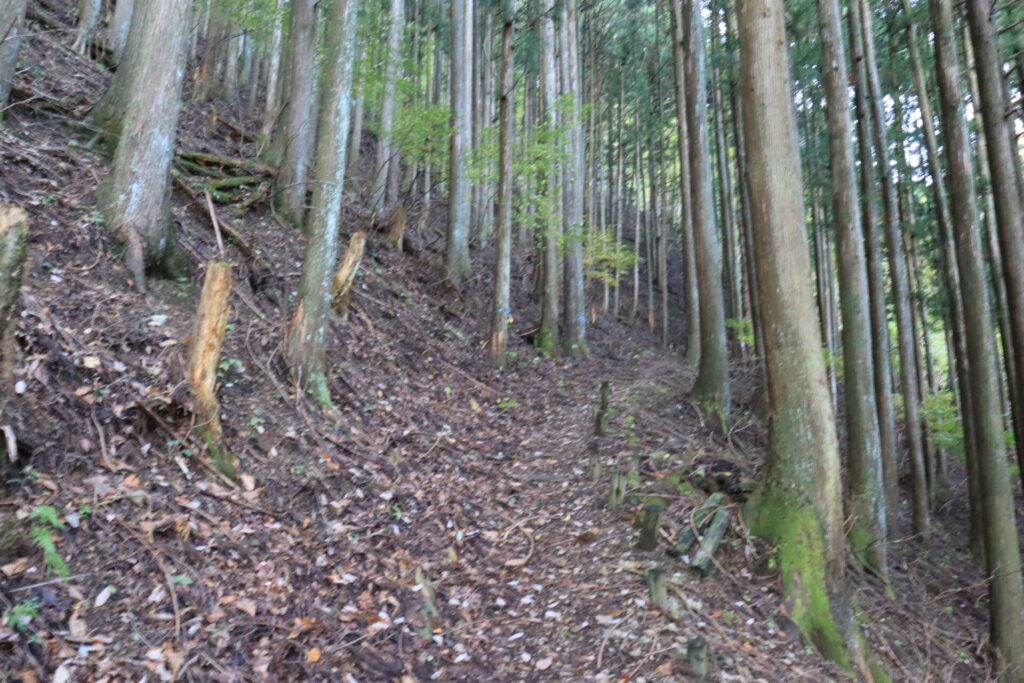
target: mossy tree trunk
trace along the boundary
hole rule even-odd
[[[792,101],[782,0],[739,0],[740,74],[755,244],[755,258],[764,329],[765,358],[772,418],[764,477],[748,507],[751,531],[777,544],[784,593],[791,618],[824,655],[844,663],[848,660],[833,614],[833,595],[844,586],[844,558],[839,451],[813,299],[807,286],[813,276],[803,227],[805,219],[798,139]]]
[[[887,575],[887,525],[877,407],[875,399],[866,261],[854,162],[849,94],[849,81],[838,0],[818,0],[824,84],[826,92],[833,209],[837,245],[841,312],[848,472],[849,481],[846,498],[847,514],[853,521],[849,536],[854,554],[860,562],[882,577]]]
[[[721,250],[715,222],[708,126],[706,74],[703,19],[697,0],[683,0],[686,85],[687,92],[686,105],[689,150],[690,199],[693,208],[692,213],[697,278],[700,300],[700,360],[692,395],[711,412],[719,416],[724,423],[728,420],[730,405],[730,392],[722,278]]]
[[[339,231],[346,164],[347,143],[350,123],[350,106],[358,0],[335,0],[330,9],[326,26],[323,100],[317,142],[312,205],[308,220],[306,245],[297,304],[288,327],[285,348],[286,357],[301,386],[314,394],[322,404],[330,404],[325,375],[326,340],[332,295],[331,282],[339,246]]]
[[[1021,562],[1013,498],[1006,458],[998,390],[999,383],[994,336],[978,218],[970,142],[965,120],[959,61],[954,36],[951,0],[930,0],[929,4],[935,33],[936,60],[943,126],[948,162],[951,217],[963,296],[968,363],[979,474],[982,485],[986,564],[989,577],[990,635],[1003,681],[1024,681],[1024,589],[1022,585]]]
[[[150,0],[133,0],[133,6],[127,38],[113,78],[110,85],[88,115],[88,123],[95,131],[99,145],[104,152],[111,155],[116,150],[128,106],[136,89],[135,82],[143,64],[142,53],[144,40],[147,33],[146,16],[149,10]]]
[[[6,105],[9,98],[14,77],[19,53],[25,13],[27,4],[27,0],[5,0],[0,6],[0,111]]]
[[[141,0],[137,9],[141,19],[132,26],[142,31],[133,59],[137,60],[135,77],[126,95],[127,101],[122,128],[111,169],[98,191],[98,203],[106,224],[117,233],[124,243],[126,263],[137,287],[144,290],[146,273],[160,272],[171,274],[175,269],[176,243],[171,231],[169,206],[170,184],[170,168],[174,153],[181,94],[190,0]]]

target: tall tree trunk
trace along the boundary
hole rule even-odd
[[[993,330],[980,240],[971,153],[965,119],[958,58],[956,53],[951,2],[947,0],[929,0],[935,34],[936,60],[944,135],[949,163],[951,214],[963,294],[967,348],[979,471],[984,495],[983,502],[986,562],[989,578],[990,635],[1003,681],[1024,681],[1024,598],[1018,537],[997,392],[998,378]]]
[[[0,120],[2,120],[2,111],[8,101],[14,78],[20,49],[21,38],[24,31],[23,24],[27,4],[27,0],[9,0],[0,5]]]
[[[723,426],[728,419],[730,406],[728,355],[725,331],[724,304],[721,282],[721,253],[714,215],[711,163],[708,135],[706,72],[702,17],[697,0],[684,0],[684,30],[687,98],[686,104],[689,141],[690,190],[700,306],[701,349],[697,377],[691,394],[722,420]]]
[[[85,55],[89,53],[96,28],[99,21],[102,5],[102,0],[80,0],[78,4],[78,21],[76,29],[76,37],[72,48],[80,54]]]
[[[134,9],[134,0],[117,0],[115,6],[108,33],[108,40],[109,48],[114,58],[114,63],[120,63],[126,45],[131,24],[131,20]]]
[[[807,286],[812,276],[803,228],[805,215],[797,133],[792,101],[782,0],[739,0],[740,76],[751,195],[758,199],[751,203],[759,297],[766,322],[764,342],[771,414],[768,451],[762,482],[749,504],[751,531],[777,544],[784,593],[793,607],[789,616],[824,655],[844,663],[847,655],[833,615],[833,596],[844,584],[844,554],[839,449],[812,298]]]
[[[1002,277],[1005,284],[1009,331],[1003,338],[1004,346],[1013,350],[1011,363],[1007,363],[1007,372],[1014,409],[1018,461],[1024,483],[1024,427],[1020,423],[1024,410],[1024,330],[1024,202],[1018,182],[1021,163],[1014,134],[1007,116],[1009,99],[1003,78],[1003,61],[999,54],[998,36],[994,21],[995,5],[983,0],[967,0],[967,15],[975,55],[977,80],[989,171],[1002,260]]]
[[[510,0],[503,2],[502,49],[499,121],[499,156],[498,207],[494,287],[490,347],[491,359],[498,365],[504,365],[507,344],[508,326],[510,315],[510,276],[512,188],[511,130],[514,120],[514,83],[513,79],[514,21],[513,6]]]
[[[851,518],[848,535],[854,555],[858,561],[883,578],[887,576],[887,521],[877,404],[875,397],[866,259],[854,160],[848,74],[838,0],[818,0],[818,6],[822,53],[822,70],[827,100],[828,133],[832,188],[833,217],[837,243],[844,374],[844,398],[847,446],[846,451],[849,481],[846,498],[847,517]]]
[[[565,0],[562,12],[562,51],[563,93],[570,101],[567,129],[568,154],[564,165],[563,192],[565,206],[563,212],[564,249],[563,348],[568,353],[586,353],[586,312],[584,266],[583,260],[585,236],[583,207],[585,177],[584,132],[581,114],[580,74],[578,50],[578,20],[576,0]]]
[[[389,26],[384,78],[384,91],[381,108],[380,128],[378,138],[374,180],[370,204],[377,210],[382,209],[386,204],[397,200],[397,181],[392,188],[391,178],[397,178],[397,162],[391,136],[395,116],[397,89],[401,56],[401,43],[404,26],[404,0],[390,0]]]
[[[276,190],[279,209],[297,225],[301,225],[305,216],[307,188],[312,142],[316,134],[316,123],[313,117],[313,102],[316,73],[316,0],[292,0],[288,39],[289,95],[284,111],[284,123],[276,128],[280,140],[276,147],[282,151]]]
[[[909,291],[895,188],[893,183],[880,84],[875,54],[871,12],[866,0],[858,0],[860,19],[873,139],[879,165],[879,176],[881,181],[885,232],[889,258],[889,266],[893,295],[900,360],[901,389],[904,399],[904,428],[911,470],[912,494],[912,522],[914,531],[927,541],[929,536],[929,514],[927,480],[919,411],[920,398],[917,391],[914,342],[910,308]]]
[[[331,285],[339,247],[339,226],[343,195],[349,127],[355,40],[359,0],[334,0],[326,18],[324,81],[328,86],[321,89],[324,98],[320,108],[321,117],[317,139],[312,203],[308,221],[306,244],[296,306],[288,326],[285,347],[286,358],[301,386],[326,405],[331,402],[325,374],[326,339],[330,313]]]
[[[560,198],[558,194],[558,170],[554,163],[547,170],[545,203],[548,209],[541,213],[542,221],[540,227],[543,242],[542,305],[541,318],[536,343],[541,350],[550,355],[557,353],[559,334],[559,294],[560,272],[558,255],[561,227],[558,209]],[[543,94],[542,103],[549,134],[553,136],[557,133],[559,123],[557,107],[558,94],[555,58],[554,0],[544,0],[539,25],[541,47],[540,66]]]
[[[473,0],[451,0],[451,83],[452,131],[451,136],[449,184],[450,193],[449,214],[445,255],[445,276],[452,287],[460,289],[465,279],[471,275],[469,256],[469,243],[471,190],[468,168],[472,147],[472,104]]]
[[[960,390],[956,393],[964,434],[964,443],[968,476],[970,541],[972,552],[979,557],[983,555],[984,540],[980,482],[978,473],[973,411],[969,386],[962,294],[956,253],[950,221],[944,174],[940,160],[931,104],[919,49],[916,29],[912,19],[905,21],[907,29],[907,42],[926,146],[935,215],[939,231],[939,243],[942,254],[948,305],[948,321],[952,339],[951,376]],[[912,16],[909,0],[903,0],[902,7],[908,18]]]
[[[265,98],[263,110],[261,134],[264,141],[269,139],[277,123],[280,112],[279,103],[281,99],[280,94],[280,85],[281,59],[283,31],[283,15],[287,0],[277,0],[276,7],[272,20],[273,24],[267,58],[267,72]]]
[[[144,290],[147,272],[173,273],[175,269],[176,242],[171,231],[169,203],[170,187],[170,169],[173,158],[181,94],[190,0],[141,0],[138,10],[141,18],[137,25],[143,31],[134,58],[138,60],[136,78],[129,93],[120,137],[110,171],[98,191],[98,205],[103,212],[106,224],[114,229],[124,242],[126,263],[137,287]]]
[[[896,429],[893,397],[889,333],[877,212],[874,196],[874,184],[871,121],[868,111],[866,82],[861,35],[855,3],[851,3],[849,19],[851,62],[854,66],[853,79],[857,114],[856,118],[858,149],[860,160],[860,191],[869,298],[869,311],[871,326],[875,396],[877,407],[886,504],[888,511],[899,510],[898,438]],[[897,518],[894,514],[888,526],[891,537],[896,533]]]
[[[700,362],[700,294],[698,285],[691,201],[690,196],[689,141],[686,109],[687,91],[684,40],[684,19],[682,11],[682,0],[669,0],[672,21],[675,94],[679,164],[679,177],[681,196],[681,241],[683,246],[685,314],[686,318],[686,360],[690,367],[696,369]]]

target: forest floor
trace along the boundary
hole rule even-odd
[[[647,328],[626,316],[596,315],[589,357],[560,361],[543,358],[529,346],[531,261],[524,251],[513,265],[517,318],[509,367],[499,372],[486,360],[487,277],[480,274],[461,299],[443,285],[439,265],[444,205],[421,221],[414,208],[406,254],[388,250],[380,227],[361,214],[358,176],[347,200],[343,225],[371,232],[348,321],[333,322],[329,358],[333,410],[323,412],[296,392],[280,359],[279,344],[302,257],[302,238],[259,203],[240,216],[218,208],[259,255],[253,260],[228,243],[228,258],[238,264],[219,389],[228,445],[241,462],[238,485],[214,473],[196,436],[183,369],[204,264],[219,254],[207,213],[179,191],[173,195],[175,232],[194,266],[184,281],[153,281],[145,296],[133,290],[114,240],[94,207],[96,187],[107,171],[82,122],[110,75],[68,48],[73,2],[37,2],[14,97],[0,132],[0,200],[26,207],[32,218],[29,262],[18,321],[15,390],[6,413],[20,450],[0,504],[0,680],[135,680],[542,681],[687,680],[686,646],[702,637],[710,653],[710,679],[723,681],[846,680],[846,676],[803,646],[785,616],[771,550],[745,534],[738,508],[763,456],[765,428],[752,405],[759,385],[752,364],[734,367],[735,403],[727,435],[687,398],[692,378],[677,352],[657,348]],[[985,681],[985,583],[966,553],[962,506],[938,509],[936,537],[929,549],[908,538],[892,544],[892,591],[850,568],[871,646],[898,681]],[[724,488],[733,522],[708,577],[701,577],[663,549],[714,489]],[[233,106],[190,103],[183,113],[178,147],[245,159],[256,153]],[[643,502],[656,494],[667,502],[662,544],[658,551],[637,551],[635,521]],[[612,386],[607,436],[597,440],[604,476],[589,478],[594,409],[603,380]],[[609,472],[638,470],[625,505],[608,510]],[[672,608],[652,607],[645,574],[652,565],[665,569]],[[32,535],[33,526],[54,542],[48,566]],[[66,581],[53,576],[55,553],[71,572]]]

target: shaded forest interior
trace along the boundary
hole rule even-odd
[[[1024,4],[1007,0],[199,0],[0,0],[0,679],[28,681],[212,680],[435,681],[1024,681],[1024,585],[1021,567],[1024,442]]]

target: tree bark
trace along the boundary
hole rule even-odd
[[[692,392],[693,397],[719,418],[724,426],[728,419],[730,407],[730,390],[728,370],[728,353],[725,331],[724,302],[721,281],[722,268],[720,247],[715,223],[710,150],[708,136],[706,72],[702,17],[697,0],[684,0],[684,30],[687,98],[686,104],[689,141],[690,197],[693,207],[692,213],[700,310],[701,349],[696,380]]]
[[[276,199],[280,212],[297,225],[301,225],[305,216],[307,188],[312,142],[316,134],[316,123],[313,117],[314,84],[316,77],[316,0],[294,0],[291,4],[291,11],[288,38],[288,66],[289,96],[283,112],[283,124],[276,127],[279,139],[275,146],[281,153],[276,189]]]
[[[81,55],[88,55],[91,47],[94,34],[98,23],[101,10],[102,0],[80,0],[78,7],[78,21],[76,29],[76,37],[72,48]]]
[[[339,245],[339,226],[343,195],[350,113],[355,36],[359,0],[334,0],[326,22],[324,80],[329,86],[322,89],[323,95],[316,153],[315,180],[297,305],[288,326],[285,348],[286,357],[302,387],[313,394],[323,405],[331,404],[325,376],[326,339],[330,313],[331,283]]]
[[[929,537],[929,514],[927,480],[919,411],[920,397],[917,392],[915,353],[908,284],[896,195],[892,177],[881,91],[875,54],[871,12],[866,0],[859,0],[860,22],[869,97],[869,110],[882,190],[885,235],[887,243],[900,358],[900,383],[904,401],[904,428],[911,470],[912,494],[912,522],[914,530],[926,543]]]
[[[401,52],[401,43],[405,22],[404,0],[390,0],[389,24],[385,67],[384,72],[384,92],[381,107],[380,128],[378,138],[374,180],[371,196],[371,205],[377,210],[384,208],[388,202],[397,201],[397,172],[392,171],[393,164],[397,170],[396,151],[392,143],[392,130],[394,123]],[[396,180],[392,187],[391,178]]]
[[[682,12],[682,0],[669,0],[673,37],[674,80],[677,127],[677,140],[680,162],[679,173],[681,208],[681,238],[683,249],[683,260],[686,330],[686,363],[695,370],[700,362],[700,294],[698,288],[690,190],[689,147],[686,107],[687,95],[684,43],[684,20]]]
[[[837,243],[844,372],[844,399],[847,443],[846,451],[849,481],[846,498],[847,517],[851,519],[848,536],[854,555],[859,562],[881,577],[887,577],[887,515],[882,466],[881,447],[872,363],[872,340],[870,324],[866,262],[853,150],[849,85],[846,54],[843,44],[839,4],[837,0],[818,0],[818,7],[822,54],[822,71],[826,94],[834,228]]]
[[[507,0],[503,2],[502,47],[499,118],[498,204],[495,267],[490,344],[490,352],[493,362],[500,367],[505,363],[510,315],[510,293],[512,186],[511,130],[514,123],[514,82],[513,77],[514,55],[514,23],[513,4]]]
[[[986,564],[989,577],[990,635],[1002,681],[1024,680],[1024,604],[1019,545],[1015,519],[1014,504],[1007,465],[997,387],[999,381],[995,355],[995,343],[980,239],[970,144],[964,116],[963,95],[960,83],[960,68],[956,51],[951,0],[930,0],[929,5],[935,34],[936,60],[944,135],[949,163],[951,214],[963,295],[967,349],[979,472],[984,496],[983,500]]]
[[[562,13],[562,53],[563,93],[570,101],[568,120],[565,125],[567,129],[567,158],[564,165],[563,186],[564,207],[563,214],[563,231],[566,239],[564,248],[563,347],[567,354],[586,353],[586,340],[587,322],[585,306],[584,255],[585,230],[583,208],[585,176],[584,155],[584,131],[581,116],[581,102],[578,48],[578,20],[576,0],[565,0]]]
[[[1024,342],[1024,202],[1018,182],[1020,161],[1015,138],[1007,113],[1009,100],[1003,78],[1003,61],[1000,56],[994,17],[995,9],[993,3],[980,0],[967,0],[967,13],[974,53],[980,106],[991,186],[1002,261],[1002,278],[1005,284],[1009,334],[1002,339],[1004,346],[1013,350],[1011,363],[1007,363],[1007,373],[1014,410],[1018,461],[1024,483],[1024,428],[1019,423],[1024,411]]]
[[[170,273],[175,269],[176,244],[171,231],[169,204],[171,163],[173,158],[181,95],[190,0],[141,0],[137,13],[140,17],[137,27],[142,31],[134,58],[138,60],[136,76],[126,97],[127,102],[122,129],[111,169],[98,191],[98,205],[103,212],[105,223],[115,231],[124,242],[126,263],[137,287],[144,290],[147,271]]]
[[[783,590],[792,608],[789,616],[824,655],[845,664],[847,655],[833,615],[833,596],[844,585],[844,555],[839,450],[812,297],[808,289],[812,276],[803,228],[805,217],[798,142],[789,78],[790,71],[782,0],[739,0],[740,76],[750,186],[757,275],[762,313],[766,322],[764,340],[771,415],[768,451],[762,482],[748,505],[751,531],[774,542],[778,548]]]
[[[469,255],[469,239],[471,203],[471,188],[468,173],[468,164],[472,149],[472,104],[473,0],[451,0],[451,65],[450,78],[452,118],[449,183],[450,197],[445,259],[445,274],[448,281],[455,289],[460,289],[463,283],[471,274]]]
[[[19,54],[25,13],[28,0],[9,0],[0,5],[0,120],[2,120],[2,111],[8,101],[14,78]]]
[[[546,171],[546,195],[543,201],[546,207],[541,213],[541,222],[539,228],[542,234],[543,258],[541,317],[536,344],[542,351],[550,355],[556,354],[559,347],[559,287],[561,271],[558,254],[561,231],[558,169],[553,163]],[[540,68],[543,94],[542,105],[549,133],[553,138],[559,129],[559,116],[556,105],[558,97],[555,56],[554,0],[544,0],[539,20],[540,42]]]
[[[117,0],[115,6],[108,33],[108,42],[110,50],[113,55],[115,64],[120,63],[126,46],[131,25],[131,21],[134,10],[134,0]]]

